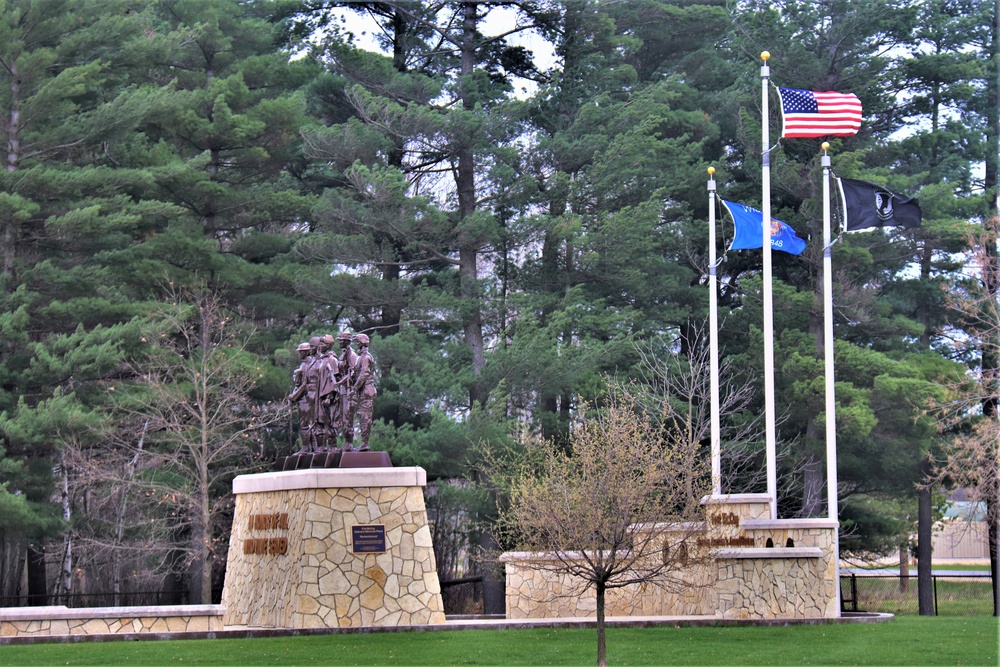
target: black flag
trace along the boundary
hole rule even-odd
[[[843,226],[846,231],[854,231],[891,226],[898,226],[906,228],[920,227],[922,215],[918,199],[902,197],[881,186],[864,181],[842,178],[838,178],[843,212]]]

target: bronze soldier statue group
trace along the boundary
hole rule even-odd
[[[289,401],[297,405],[299,413],[299,427],[302,446],[299,454],[330,452],[368,451],[372,420],[373,402],[376,392],[374,380],[375,361],[368,351],[368,335],[343,332],[338,335],[339,353],[333,349],[335,340],[331,334],[315,337],[297,347],[301,365],[293,372],[293,390],[288,397]],[[355,449],[355,415],[359,423],[360,445]],[[358,344],[357,352],[351,346],[352,341]]]

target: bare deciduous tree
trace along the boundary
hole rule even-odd
[[[511,548],[545,555],[526,566],[570,576],[580,583],[581,593],[592,588],[596,594],[598,665],[606,665],[605,604],[607,590],[649,583],[676,592],[694,585],[681,575],[682,567],[689,567],[698,551],[693,540],[700,532],[703,513],[699,502],[710,486],[706,457],[692,448],[692,442],[674,420],[644,411],[629,390],[614,390],[601,410],[583,410],[570,432],[570,452],[565,451],[552,441],[540,441],[529,445],[526,456],[505,461],[488,452],[486,457],[493,480],[507,493],[507,500],[499,506],[498,529]],[[671,523],[670,532],[656,528]]]
[[[90,489],[92,506],[118,520],[93,539],[110,549],[136,557],[164,554],[165,545],[186,555],[178,565],[187,570],[191,603],[211,603],[213,559],[225,559],[231,477],[259,463],[258,437],[284,414],[285,407],[262,403],[251,396],[262,375],[255,357],[246,348],[251,335],[212,292],[171,292],[151,319],[146,339],[150,346],[148,357],[133,363],[128,374],[135,379],[117,390],[117,431],[112,443],[77,458],[80,484]]]
[[[702,329],[694,326],[686,336],[682,334],[671,340],[656,337],[635,347],[641,359],[634,391],[636,397],[647,411],[666,410],[677,431],[691,443],[691,451],[697,451],[698,444],[711,443],[711,415],[710,352],[707,337]],[[739,382],[728,361],[722,360],[719,370],[720,386],[719,413],[721,420],[722,491],[729,493],[742,492],[765,484],[765,471],[761,444],[763,440],[763,415],[751,413],[750,408],[756,396],[754,385],[748,381]]]
[[[937,466],[936,478],[967,489],[971,500],[985,503],[995,615],[1000,615],[1000,567],[997,560],[1000,549],[1000,409],[1000,371],[994,361],[1000,357],[1000,308],[995,289],[1000,282],[1000,268],[997,264],[996,251],[997,237],[995,231],[987,229],[969,242],[973,249],[976,274],[964,283],[964,289],[949,293],[949,307],[957,317],[957,324],[964,333],[955,344],[973,353],[981,362],[962,383],[957,383],[952,388],[953,401],[941,409],[941,427],[944,432],[956,434],[945,445],[946,459]]]

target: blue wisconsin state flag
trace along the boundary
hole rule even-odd
[[[762,221],[763,215],[760,210],[740,204],[721,200],[723,204],[734,220],[735,228],[735,237],[729,249],[733,250],[762,248]],[[772,249],[795,255],[801,254],[806,246],[806,242],[797,236],[794,230],[787,224],[772,217],[770,235]]]

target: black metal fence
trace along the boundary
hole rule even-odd
[[[112,593],[78,593],[47,596],[43,598],[34,599],[30,596],[0,596],[0,607],[25,607],[39,605],[63,605],[70,608],[85,608],[119,606],[131,607],[136,606],[151,606],[185,604],[189,603],[187,593],[182,591],[136,591],[116,594]]]
[[[841,576],[841,590],[842,610],[849,611],[880,612],[901,615],[919,615],[918,583],[916,577],[901,577],[897,574],[853,574]],[[994,611],[991,579],[988,572],[966,573],[932,575],[934,614],[941,616],[963,616],[992,615]]]
[[[482,575],[451,580],[444,580],[440,582],[442,594],[442,600],[445,614],[449,616],[462,615],[482,615],[484,611],[484,603],[482,585]]]

